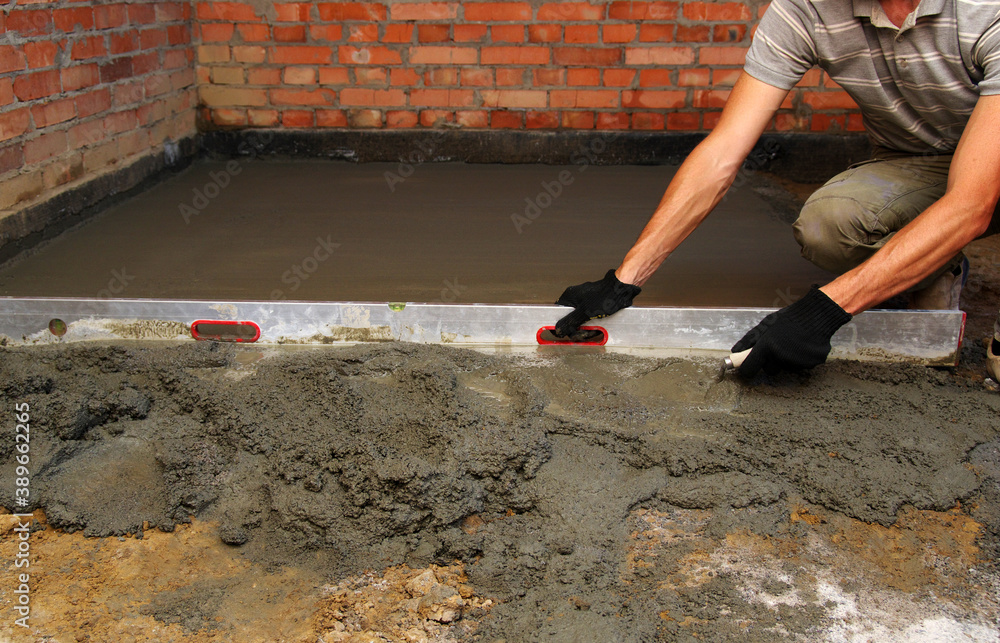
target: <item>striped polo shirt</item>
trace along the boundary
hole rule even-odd
[[[870,141],[878,146],[909,153],[953,152],[980,95],[1000,94],[1000,0],[923,0],[898,28],[885,15],[878,0],[773,0],[762,18],[746,58],[745,71],[755,78],[780,89],[791,89],[814,64],[826,71],[859,105]]]

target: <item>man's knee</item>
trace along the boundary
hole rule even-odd
[[[883,235],[872,230],[870,213],[866,212],[857,201],[849,197],[833,195],[822,195],[818,193],[803,206],[798,218],[793,225],[793,235],[800,246],[804,257],[821,268],[837,273],[846,272],[866,260],[873,253],[872,244],[881,240]]]

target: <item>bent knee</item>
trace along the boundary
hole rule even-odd
[[[866,260],[885,239],[885,231],[877,229],[876,217],[852,198],[840,196],[813,196],[803,207],[798,218],[793,225],[793,235],[800,246],[804,257],[821,268],[838,273],[846,272]]]

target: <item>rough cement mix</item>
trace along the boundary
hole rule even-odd
[[[0,630],[12,640],[45,640],[544,641],[997,640],[998,586],[993,564],[1000,540],[1000,396],[956,372],[909,366],[832,362],[809,373],[743,383],[729,377],[717,382],[718,360],[629,356],[593,349],[507,354],[401,343],[312,348],[137,342],[126,344],[85,343],[0,349],[0,390],[4,409],[30,404],[32,493],[29,506],[12,509],[44,515],[34,526],[42,547],[51,533],[82,532],[62,576],[34,592],[69,597],[73,624],[36,617],[33,639],[6,621]],[[95,569],[125,556],[135,568],[169,543],[185,543],[186,578],[128,598],[130,607],[80,592]],[[237,631],[233,596],[281,587],[289,591],[261,602],[274,606],[305,589],[303,573],[320,586],[279,637],[262,624]],[[0,440],[3,498],[15,498],[15,440]],[[194,535],[207,528],[212,554],[196,554]],[[36,567],[58,574],[55,552]],[[170,573],[166,555],[147,576]],[[114,628],[131,618],[145,619],[130,632]],[[4,549],[5,576],[13,579],[12,553]],[[224,559],[229,571],[210,571]]]

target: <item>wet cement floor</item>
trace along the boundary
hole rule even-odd
[[[620,262],[655,208],[676,168],[665,166],[585,166],[428,164],[416,166],[404,179],[397,164],[351,164],[343,161],[246,161],[200,162],[0,268],[0,296],[155,298],[220,300],[437,301],[469,303],[552,303],[566,286],[595,279]],[[735,186],[702,228],[692,235],[647,285],[635,305],[781,306],[831,277],[800,257],[788,224],[795,216],[793,197],[759,175],[740,175]]]

